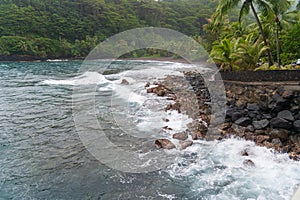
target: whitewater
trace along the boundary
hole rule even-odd
[[[141,173],[127,173],[111,168],[95,158],[82,143],[73,121],[73,106],[83,104],[87,101],[84,92],[74,98],[74,88],[79,87],[86,88],[93,87],[94,107],[98,122],[110,140],[125,151],[145,152],[156,151],[153,143],[156,138],[169,138],[178,148],[180,144],[171,137],[174,133],[186,130],[188,123],[193,120],[187,116],[176,111],[165,111],[165,106],[173,101],[166,98],[147,93],[145,86],[147,82],[153,83],[162,79],[168,75],[183,76],[182,71],[194,67],[188,64],[168,62],[136,61],[123,61],[119,60],[111,64],[104,74],[94,71],[80,72],[81,62],[72,61],[25,63],[1,63],[1,86],[0,117],[1,121],[0,142],[0,199],[189,199],[229,199],[290,200],[300,183],[300,163],[289,159],[288,154],[279,154],[267,148],[256,146],[254,142],[233,138],[220,141],[208,141],[198,140],[191,146],[184,150],[175,149],[166,151],[174,159],[169,165],[156,171]],[[249,166],[242,163],[247,159],[251,159],[256,166]],[[245,157],[241,154],[246,148],[249,156]],[[173,129],[162,131],[162,127],[168,126]],[[129,84],[121,83],[125,78]]]

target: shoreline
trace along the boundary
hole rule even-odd
[[[250,85],[246,86],[233,83],[225,84],[227,103],[225,121],[217,125],[213,135],[207,135],[208,127],[203,124],[204,121],[208,126],[212,117],[216,117],[209,110],[209,105],[210,99],[204,82],[200,75],[195,73],[186,73],[185,77],[191,84],[198,100],[198,110],[191,110],[192,105],[188,96],[184,91],[178,92],[176,87],[181,87],[177,77],[171,76],[164,79],[153,88],[147,89],[147,93],[154,93],[158,96],[163,96],[168,97],[170,94],[175,103],[167,106],[164,110],[176,110],[185,113],[194,120],[189,124],[187,130],[173,135],[173,138],[179,138],[183,144],[189,146],[193,144],[193,140],[210,140],[210,139],[219,140],[225,140],[231,137],[243,138],[246,140],[253,141],[258,146],[263,146],[274,150],[279,153],[287,153],[292,160],[300,161],[300,107],[296,105],[300,98],[300,93],[298,89],[277,85],[261,86]],[[162,138],[155,142],[155,145],[161,148],[174,148],[172,142],[166,138]],[[248,157],[247,149],[245,146],[245,150],[240,155]],[[191,135],[192,140],[187,140],[187,135]],[[172,93],[177,90],[177,94]]]
[[[0,62],[35,62],[39,61],[56,60],[66,60],[70,61],[75,60],[83,60],[86,58],[84,57],[40,57],[36,56],[20,55],[10,55],[8,56],[4,55],[0,55]],[[119,58],[115,60],[128,60],[139,61],[137,60],[144,61],[156,61],[169,62],[184,63],[188,64],[189,63],[185,60],[181,58],[163,57],[156,57],[158,58],[150,57],[142,57],[138,58]]]
[[[190,63],[185,60],[186,59],[180,58],[164,57],[152,58],[154,57],[142,57],[138,58],[124,58],[119,60],[133,60],[148,61],[155,61],[170,62],[183,63],[188,64]]]

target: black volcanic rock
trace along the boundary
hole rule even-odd
[[[282,110],[284,111],[280,111],[277,116],[279,118],[285,119],[289,121],[294,121],[294,118],[292,114],[289,110]]]
[[[235,123],[241,126],[244,126],[245,127],[251,124],[251,119],[248,117],[243,117],[235,121]]]
[[[247,109],[250,111],[258,111],[260,109],[258,105],[254,103],[252,104],[247,104]]]
[[[300,131],[300,120],[295,120],[297,121],[294,121],[293,125],[296,130]]]
[[[274,117],[276,118],[271,119],[270,122],[270,126],[273,128],[279,128],[290,129],[292,125],[290,122],[282,118]]]
[[[242,116],[243,118],[243,113],[236,111],[234,113],[233,111],[231,118],[233,122],[234,122],[241,118]]]
[[[269,124],[269,121],[266,119],[262,119],[264,120],[254,121],[252,123],[255,129],[259,129],[258,130],[266,128]]]

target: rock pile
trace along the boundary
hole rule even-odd
[[[221,132],[224,137],[231,135],[236,135],[246,139],[255,141],[257,145],[273,148],[280,152],[289,153],[290,157],[297,160],[300,160],[300,105],[300,92],[299,88],[288,87],[272,85],[252,85],[248,85],[233,83],[226,83],[227,109],[226,116],[226,120],[221,129]]]
[[[218,133],[216,139],[224,139],[233,136],[237,136],[254,141],[257,145],[275,149],[277,151],[289,154],[291,159],[300,160],[300,91],[299,87],[286,87],[274,84],[262,85],[255,85],[229,82],[225,82],[226,95],[227,99],[227,110],[224,124],[218,124]],[[184,77],[176,77],[172,76],[168,77],[161,82],[154,83],[155,87],[149,88],[150,83],[146,83],[147,93],[154,93],[160,96],[164,96],[175,102],[166,106],[165,110],[176,110],[190,116],[194,120],[189,125],[186,131],[174,134],[173,138],[179,140],[183,148],[192,145],[192,141],[188,139],[189,134],[193,140],[198,139],[207,139],[206,133],[212,117],[210,103],[211,102],[209,92],[201,75],[193,72],[187,72]],[[156,145],[163,149],[163,145]],[[176,146],[170,145],[174,148]]]

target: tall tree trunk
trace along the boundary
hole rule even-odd
[[[252,0],[247,0],[251,2],[250,3],[251,9],[255,17],[257,23],[259,27],[261,34],[262,35],[265,46],[269,47],[269,44],[268,43],[266,38],[265,33],[263,29],[262,25],[260,21],[254,6],[252,2]],[[268,60],[269,68],[272,64],[273,66],[273,61],[271,49],[269,48],[268,47],[267,53],[268,51]]]
[[[276,39],[276,43],[277,59],[277,64],[279,68],[281,66],[280,59],[280,51],[279,36],[279,20],[277,15],[275,20],[276,24],[276,37],[275,35]]]

